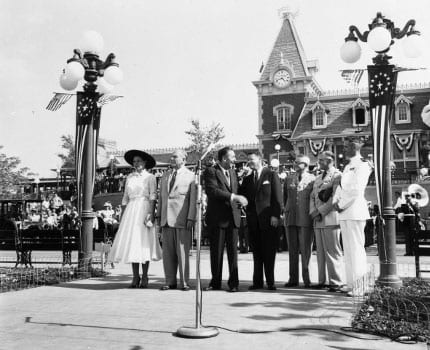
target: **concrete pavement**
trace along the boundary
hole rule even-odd
[[[158,291],[163,283],[162,261],[150,263],[150,289],[127,289],[131,276],[130,265],[117,265],[108,277],[83,280],[0,294],[0,349],[116,349],[138,350],[145,349],[245,349],[251,347],[285,349],[383,349],[426,349],[426,344],[404,345],[370,335],[351,333],[341,334],[317,330],[321,329],[342,332],[341,327],[349,326],[353,308],[352,299],[324,291],[299,288],[293,289],[281,288],[288,278],[288,252],[277,255],[276,274],[278,291],[246,291],[252,280],[252,254],[239,255],[239,274],[241,282],[241,293],[217,291],[203,293],[203,324],[221,326],[232,330],[255,331],[274,330],[280,328],[305,328],[301,330],[260,334],[243,334],[220,329],[220,334],[214,338],[196,340],[176,338],[173,333],[181,326],[193,326],[195,321],[195,291],[184,292],[179,290]],[[202,256],[201,272],[204,286],[208,283],[210,272],[208,251],[203,251]],[[413,258],[400,256],[403,252],[399,247],[399,263],[402,271],[413,272]],[[311,279],[317,282],[316,256],[311,257]],[[377,263],[377,257],[370,252],[369,263]],[[192,272],[194,277],[196,256],[192,256]],[[224,267],[224,280],[227,276],[227,263]],[[361,337],[369,340],[356,339],[349,336]]]

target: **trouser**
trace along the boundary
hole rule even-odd
[[[302,277],[305,285],[310,285],[309,268],[309,263],[312,251],[313,237],[312,227],[286,226],[289,256],[289,283],[298,284],[299,278],[299,250],[300,250],[302,266]]]
[[[274,270],[278,239],[278,235],[277,228],[268,226],[262,229],[257,216],[250,215],[248,218],[248,225],[250,240],[252,242],[253,250],[253,261],[254,265],[253,276],[253,285],[257,287],[263,287],[263,268],[266,279],[267,286],[273,286],[275,282],[274,275]]]
[[[162,227],[162,241],[163,247],[162,252],[163,262],[166,284],[170,286],[177,285],[177,272],[179,269],[180,287],[184,287],[188,285],[189,281],[189,254],[191,243],[191,234],[190,230],[180,228]]]
[[[340,243],[340,229],[331,227],[329,228],[314,228],[317,252],[318,276],[318,283],[322,285],[327,283],[331,286],[338,286],[342,285],[341,273],[342,257],[342,251]]]
[[[365,220],[341,220],[340,224],[343,244],[345,265],[346,279],[348,289],[352,289],[354,285],[354,282],[363,277],[367,271],[367,260],[364,246],[365,240],[364,234]]]
[[[241,222],[240,227],[238,232],[239,242],[239,249],[241,253],[247,253],[249,250],[250,246],[249,233],[249,229],[247,224],[247,220],[245,218],[241,218]]]
[[[224,246],[226,246],[229,268],[229,273],[228,286],[231,288],[237,288],[239,284],[238,271],[238,255],[237,251],[238,237],[238,229],[233,227],[232,224],[227,228],[215,227],[211,227],[210,231],[210,255],[212,279],[210,283],[210,286],[216,289],[220,289],[222,282],[222,274],[223,260]]]

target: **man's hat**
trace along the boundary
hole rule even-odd
[[[111,202],[107,201],[109,202],[105,202],[103,206],[103,207],[107,207],[108,206],[112,207],[112,206]]]
[[[143,151],[139,150],[133,150],[135,149],[127,151],[124,155],[124,160],[125,158],[126,162],[133,166],[133,159],[135,156],[139,156],[144,162],[145,160],[145,168],[148,169],[155,167],[156,163],[155,159],[149,154]]]

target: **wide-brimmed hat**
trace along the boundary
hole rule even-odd
[[[133,150],[135,149],[127,151],[124,155],[124,160],[125,158],[126,162],[133,166],[133,159],[136,155],[137,156],[141,157],[145,162],[145,168],[148,169],[155,167],[156,163],[155,159],[149,154],[143,151],[139,150]]]

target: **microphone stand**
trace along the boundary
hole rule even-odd
[[[185,338],[192,338],[197,339],[213,337],[217,336],[220,333],[216,327],[204,327],[201,323],[202,301],[202,294],[200,275],[200,264],[201,242],[202,216],[202,191],[201,178],[202,168],[201,164],[202,160],[208,154],[210,150],[208,150],[197,163],[196,174],[197,202],[196,204],[197,210],[195,231],[196,237],[196,294],[195,317],[195,327],[184,326],[179,328],[176,333],[177,336]]]

